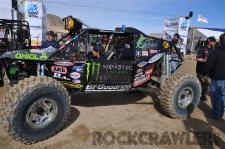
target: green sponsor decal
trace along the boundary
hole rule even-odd
[[[101,64],[93,62],[94,63],[86,63],[87,67],[86,66],[87,71],[86,76],[87,81],[88,81],[90,73],[90,65],[92,70],[91,72],[91,75],[94,76],[96,75],[96,81],[97,81],[99,77],[99,73]]]
[[[144,37],[141,33],[141,35],[137,42],[136,48],[144,49],[143,48],[145,47],[146,37]]]
[[[92,64],[92,77],[94,75],[95,71],[95,67],[96,63],[94,61]]]
[[[87,67],[85,68],[87,69],[86,76],[87,82],[89,77],[90,71],[90,67],[91,63],[86,63]]]
[[[98,77],[99,77],[99,71],[100,71],[100,67],[101,65],[99,63],[96,63],[94,62],[94,63],[92,63],[92,76],[94,76],[95,74],[96,73],[96,81],[98,80]],[[95,68],[96,68],[96,72],[95,72]],[[97,68],[96,68],[97,67]]]
[[[39,60],[44,60],[48,59],[48,57],[47,53],[36,54],[34,53],[16,53],[15,58],[18,59],[24,59]]]
[[[15,67],[11,67],[9,70],[9,74],[11,75],[15,75],[18,69]]]

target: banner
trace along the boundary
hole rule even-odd
[[[26,21],[28,21],[30,26],[33,27],[39,27],[43,26],[43,19],[35,18],[27,18]]]
[[[31,44],[33,48],[40,47],[42,42],[42,40],[44,37],[45,31],[46,33],[47,28],[46,21],[47,23],[46,11],[45,6],[42,4],[44,3],[40,1],[22,0],[21,0],[19,1],[20,5],[20,9],[24,11],[23,12],[25,16],[25,20],[29,22],[30,28],[31,40]]]
[[[179,45],[180,47],[180,52],[184,53],[185,55],[186,51],[187,39],[189,27],[190,25],[190,19],[187,19],[183,17],[180,17],[179,20],[178,33],[180,36],[182,43],[181,41],[181,45]]]
[[[178,31],[179,22],[179,18],[177,18],[167,19],[169,18],[165,19],[164,24],[163,39],[170,41],[172,41],[174,34],[176,34]]]
[[[163,39],[165,40],[172,41],[174,34],[178,33],[180,36],[181,40],[177,46],[180,50],[182,52],[185,54],[186,52],[186,48],[188,32],[190,24],[190,20],[183,17],[177,17],[179,18],[165,19],[164,24]]]

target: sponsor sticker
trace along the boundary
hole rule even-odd
[[[80,73],[74,72],[70,74],[70,77],[74,79],[79,79],[81,77]]]
[[[67,72],[68,72],[66,67],[62,66],[51,66],[51,71],[55,73],[62,74],[67,74]]]
[[[142,69],[137,69],[136,73],[139,73],[143,71]]]
[[[158,51],[154,49],[149,49],[149,53],[153,54],[158,53]]]
[[[137,65],[137,66],[141,68],[142,67],[143,67],[148,63],[144,61],[143,61],[141,62]]]
[[[37,49],[31,49],[30,52],[33,53],[45,53],[41,50]]]
[[[136,87],[146,82],[150,79],[150,75],[143,75],[139,77],[134,80],[134,82],[133,86]]]
[[[151,75],[153,71],[153,67],[150,68],[145,71],[146,76],[147,75]]]
[[[53,77],[56,78],[70,81],[70,78],[67,78],[66,76],[59,73],[54,73]]]
[[[56,65],[63,66],[72,66],[74,64],[72,62],[66,61],[58,61],[53,63]]]
[[[136,54],[136,56],[139,56],[137,57],[141,56],[140,51],[137,51]]]
[[[142,56],[148,56],[148,51],[142,51]]]
[[[48,57],[47,53],[44,52],[40,53],[21,53],[17,52],[15,55],[15,58],[18,59],[24,59],[39,60],[44,60],[48,59]]]
[[[76,83],[81,83],[81,80],[77,80],[75,79],[71,82]]]
[[[73,66],[73,71],[77,72],[82,73],[84,69],[84,66]]]
[[[81,84],[76,84],[74,83],[61,81],[62,84],[67,87],[72,88],[82,88],[84,86]]]
[[[143,75],[143,72],[139,72],[141,73],[137,73],[135,76],[135,78],[139,77],[139,76]]]
[[[153,63],[160,59],[164,54],[165,53],[160,53],[158,54],[157,54],[152,57],[148,60],[148,63]]]

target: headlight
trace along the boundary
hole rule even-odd
[[[70,16],[68,17],[67,17],[63,19],[64,23],[64,26],[65,30],[72,30],[76,27],[75,26],[74,18]]]
[[[163,48],[165,49],[169,49],[170,45],[168,41],[164,41],[163,44]]]

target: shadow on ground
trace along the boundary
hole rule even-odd
[[[141,100],[147,96],[145,94],[140,92],[130,93],[115,92],[113,93],[111,92],[107,93],[103,92],[105,93],[82,93],[72,94],[71,97],[71,104],[77,106],[90,107],[105,106],[118,105],[122,105],[133,104]]]
[[[225,121],[223,120],[215,120],[211,119],[211,112],[210,114],[211,109],[209,105],[204,102],[201,102],[199,105],[199,109],[202,110],[206,119],[206,122],[202,120],[194,118],[190,118],[183,121],[187,131],[191,132],[195,136],[196,140],[200,147],[200,148],[205,149],[207,148],[212,149],[216,146],[219,148],[224,148],[225,146],[224,138],[222,138],[218,133],[214,132],[216,131],[212,128],[215,127],[220,131],[223,133],[225,133],[225,129],[224,124],[225,126]]]
[[[161,113],[158,96],[159,94],[159,90],[157,89],[140,89],[130,92],[112,92],[92,93],[81,93],[71,94],[71,104],[75,106],[91,107],[104,106],[118,105],[137,104],[153,104],[155,109],[160,113]],[[143,100],[145,98],[148,100]]]
[[[71,107],[70,112],[70,118],[69,116],[68,124],[65,126],[68,127],[74,122],[77,120],[80,114],[79,110],[77,108],[73,107]]]

